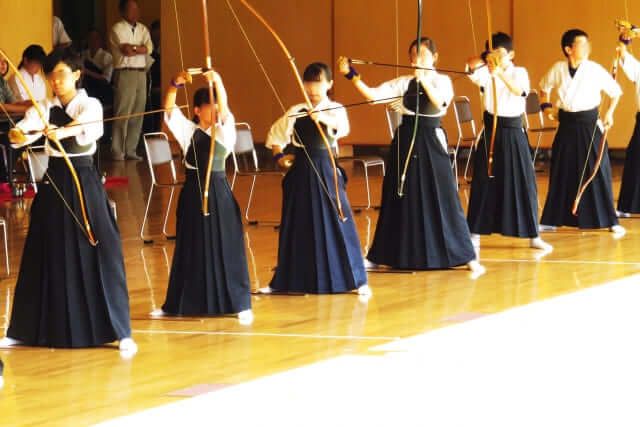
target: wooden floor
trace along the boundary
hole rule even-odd
[[[224,387],[345,354],[362,354],[372,347],[478,317],[631,276],[640,271],[640,222],[632,218],[620,221],[629,232],[619,241],[606,231],[561,230],[543,235],[556,250],[540,259],[525,241],[493,236],[482,240],[481,259],[489,272],[475,281],[466,270],[435,271],[412,274],[371,273],[368,278],[375,295],[366,303],[354,295],[314,296],[253,296],[254,325],[241,327],[235,318],[189,318],[153,321],[147,313],[163,304],[174,243],[161,238],[161,212],[168,194],[160,192],[154,200],[151,227],[156,243],[144,246],[138,236],[149,180],[145,163],[122,162],[106,166],[110,176],[128,175],[129,186],[108,191],[116,202],[123,241],[131,304],[132,324],[140,352],[131,360],[122,359],[115,347],[81,350],[57,350],[42,348],[17,348],[0,351],[5,364],[5,387],[0,393],[0,425],[86,425],[183,399],[169,394],[199,385]],[[11,275],[0,282],[0,324],[7,328],[12,295],[27,227],[30,200],[0,205],[0,215],[9,221]],[[268,285],[276,260],[277,233],[271,225],[245,227],[253,288]],[[254,216],[263,220],[278,220],[281,196],[278,178],[268,177],[259,180]],[[355,216],[364,251],[371,242],[378,214],[371,208]],[[365,202],[363,179],[358,169],[349,183],[350,201],[355,204]],[[240,206],[245,207],[249,180],[240,178],[235,190]],[[546,193],[547,176],[538,173],[541,204]],[[372,178],[373,200],[378,200],[381,178]],[[614,191],[618,195],[620,165],[614,167]],[[468,187],[462,186],[460,194],[465,207],[468,199]]]

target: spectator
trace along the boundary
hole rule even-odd
[[[32,105],[31,101],[22,101],[18,102],[10,88],[8,82],[4,79],[9,70],[9,66],[6,60],[0,58],[0,104],[2,104],[2,109],[10,113],[23,113]]]
[[[24,50],[21,61],[18,67],[20,73],[27,84],[36,101],[41,101],[47,99],[47,90],[45,82],[41,75],[42,65],[46,55],[44,49],[39,45],[30,45]],[[9,80],[9,84],[15,97],[16,101],[28,101],[30,98],[25,88],[14,74]]]
[[[62,49],[71,46],[72,41],[65,29],[63,22],[57,16],[53,16],[53,49]]]
[[[140,14],[137,0],[121,0],[119,5],[122,19],[113,26],[110,37],[110,47],[114,62],[114,84],[115,88],[114,105],[114,115],[119,117],[144,112],[147,96],[147,66],[151,59],[150,54],[154,48],[149,31],[144,25],[138,22]],[[122,160],[126,159],[137,160],[141,159],[136,152],[142,128],[143,116],[115,121],[113,126],[112,145],[112,155],[114,160]]]
[[[0,58],[0,101],[2,113],[0,115],[4,117],[5,112],[18,114],[23,113],[33,104],[29,101],[25,101],[17,102],[13,93],[9,87],[8,82],[4,79],[9,70],[9,66],[6,60]],[[6,159],[3,155],[0,159],[0,181],[5,182],[10,182],[9,165],[13,164],[13,159],[8,140],[4,132],[7,132],[11,126],[10,121],[0,123],[0,131],[4,133],[0,135],[0,143],[5,147]]]

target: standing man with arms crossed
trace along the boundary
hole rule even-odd
[[[153,49],[150,33],[144,25],[138,22],[140,14],[138,3],[134,0],[121,0],[119,6],[122,19],[113,26],[110,36],[110,46],[114,61],[114,74],[113,81],[115,89],[114,110],[114,115],[118,117],[131,114],[144,112],[147,95],[147,79],[146,75],[147,57]],[[114,160],[137,160],[141,159],[136,153],[142,127],[143,118],[141,116],[117,121],[113,125],[112,154]]]

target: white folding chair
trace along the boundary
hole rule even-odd
[[[231,183],[231,187],[233,190],[237,177],[247,176],[252,178],[248,199],[245,211],[245,218],[247,222],[252,225],[257,225],[260,221],[250,218],[250,211],[254,193],[257,178],[261,176],[277,176],[281,178],[286,174],[282,171],[270,170],[263,170],[259,167],[258,158],[250,125],[244,122],[237,122],[236,127],[237,137],[236,142],[232,156],[234,171]]]
[[[157,188],[169,188],[170,192],[169,199],[164,217],[163,228],[162,232],[167,239],[174,239],[176,236],[169,235],[166,229],[174,195],[176,189],[182,186],[183,182],[178,182],[173,156],[167,135],[161,132],[143,134],[144,144],[148,166],[151,178],[151,183],[140,233],[140,237],[144,243],[152,243],[153,239],[145,237],[144,233],[154,189]],[[156,168],[167,164],[169,168],[171,181],[162,183],[158,179],[156,173]]]
[[[482,135],[484,128],[477,132],[475,121],[472,114],[471,103],[468,97],[464,96],[459,96],[454,98],[453,104],[458,132],[458,137],[456,145],[456,153],[463,142],[471,142],[464,172],[464,179],[468,184],[471,180],[468,176],[470,161],[473,153],[477,148],[478,143]]]
[[[45,146],[41,145],[34,146],[32,145],[20,151],[20,156],[14,160],[19,160],[25,173],[20,172],[20,175],[25,177],[20,179],[16,179],[16,172],[14,169],[12,176],[12,182],[14,195],[21,197],[26,189],[26,185],[30,185],[37,194],[38,188],[37,184],[41,182],[44,178],[45,173],[48,167],[49,157],[44,150]],[[8,165],[13,169],[14,165]]]
[[[367,205],[352,205],[353,208],[360,208],[369,209],[372,207],[371,200],[369,173],[369,167],[380,167],[383,178],[386,172],[385,169],[385,163],[382,157],[374,155],[361,155],[357,156],[347,156],[337,158],[338,162],[353,162],[353,164],[361,164],[363,168],[365,186],[367,197]]]

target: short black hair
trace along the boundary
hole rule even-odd
[[[503,48],[508,52],[513,51],[513,40],[511,36],[503,32],[499,32],[492,34],[491,40],[494,49]],[[489,48],[489,44],[487,40],[485,43],[485,48],[488,52]]]
[[[570,29],[563,34],[561,39],[561,43],[562,51],[565,56],[568,56],[565,50],[566,47],[572,47],[577,37],[583,36],[588,38],[588,34],[584,31],[579,29]]]
[[[437,52],[437,47],[435,43],[431,38],[427,37],[421,37],[419,41],[417,39],[412,41],[412,42],[409,47],[408,52],[410,55],[412,51],[415,47],[417,51],[417,48],[418,44],[420,44],[420,46],[425,46],[431,53],[435,55]]]
[[[322,62],[313,62],[306,67],[303,74],[303,81],[308,82],[318,82],[323,80],[323,78],[328,82],[333,80],[331,68],[326,64]]]
[[[21,68],[24,64],[24,59],[37,62],[42,65],[47,55],[43,48],[39,45],[33,44],[30,45],[23,51],[22,58],[19,64],[18,68]]]
[[[136,1],[134,0],[120,0],[119,5],[119,10],[121,14],[123,14],[127,5],[130,1]]]
[[[43,62],[43,70],[45,74],[50,74],[59,63],[65,63],[72,71],[76,71],[82,68],[82,58],[70,48],[64,48],[62,49],[54,49],[50,54],[46,56]]]

